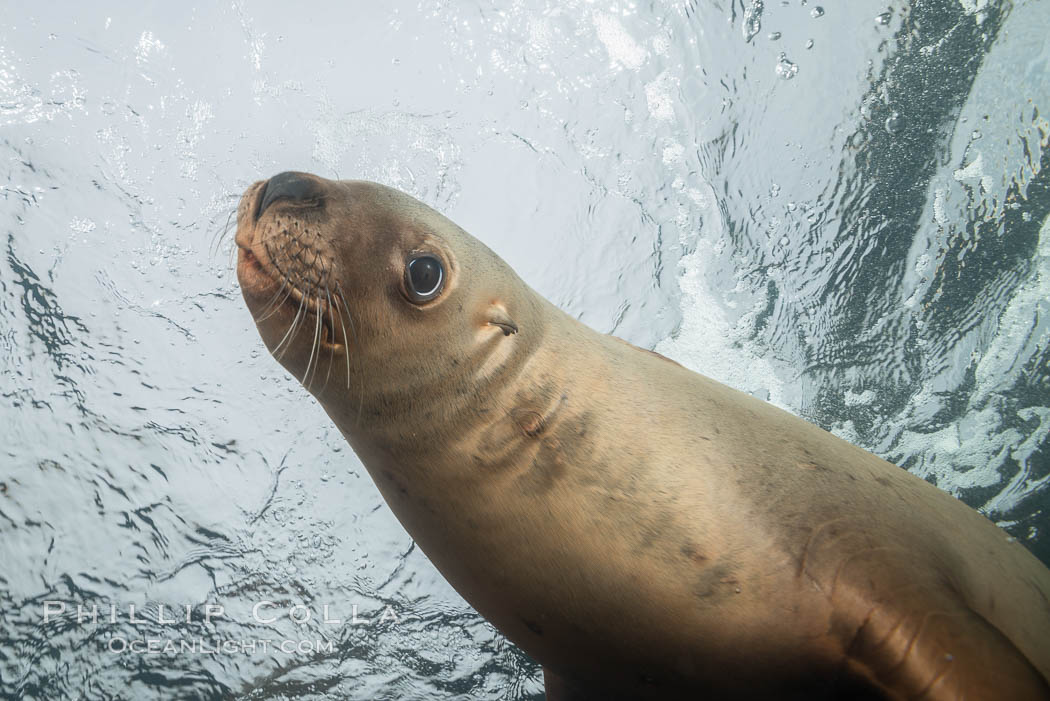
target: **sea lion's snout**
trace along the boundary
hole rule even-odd
[[[283,200],[298,204],[319,202],[321,196],[321,186],[317,179],[305,173],[290,171],[285,171],[274,176],[265,183],[263,191],[255,217],[257,221],[272,203]]]
[[[235,239],[238,250],[237,275],[245,301],[268,348],[309,387],[321,371],[326,381],[340,372],[334,368],[336,357],[345,353],[354,324],[338,275],[334,241],[337,237],[326,201],[332,192],[332,182],[307,173],[287,171],[255,183],[245,191],[238,209],[238,227]],[[319,369],[322,353],[327,356],[327,367]]]

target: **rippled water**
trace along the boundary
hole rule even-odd
[[[1050,412],[1050,25],[1045,1],[944,0],[924,3],[692,0],[594,3],[582,0],[483,2],[230,3],[193,9],[179,3],[0,3],[0,203],[4,252],[0,270],[0,437],[0,697],[18,699],[369,699],[538,698],[539,670],[470,609],[413,546],[323,412],[262,348],[232,275],[228,221],[239,193],[252,181],[291,168],[384,182],[423,198],[497,250],[538,290],[585,321],[790,409],[906,467],[982,510],[1049,562]],[[203,641],[195,652],[138,654],[115,641]],[[305,649],[207,650],[258,640],[309,642]]]

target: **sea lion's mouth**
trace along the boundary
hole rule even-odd
[[[319,288],[308,293],[297,285],[272,261],[267,263],[249,247],[238,245],[238,259],[237,272],[242,290],[252,301],[249,308],[257,324],[265,321],[282,311],[293,315],[289,335],[308,334],[323,349],[333,351],[345,350],[347,339],[346,327],[340,308],[347,306],[340,296]]]

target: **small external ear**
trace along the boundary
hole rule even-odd
[[[493,304],[489,309],[487,313],[487,323],[500,328],[503,332],[505,337],[518,332],[518,326],[510,316],[502,305],[497,304]]]

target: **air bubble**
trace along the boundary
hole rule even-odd
[[[798,71],[798,66],[787,59],[786,54],[781,53],[776,68],[776,73],[781,79],[788,80],[794,77]]]
[[[761,28],[761,17],[763,9],[763,5],[762,0],[752,0],[751,5],[745,10],[742,29],[745,42],[750,42],[757,34]]]

